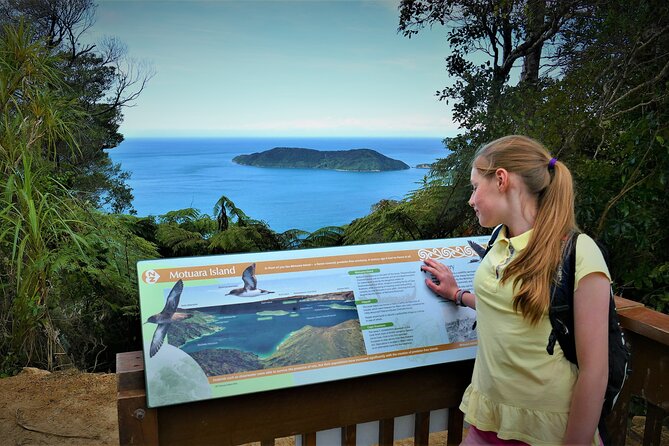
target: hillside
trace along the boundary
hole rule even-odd
[[[306,326],[294,333],[280,345],[276,352],[266,359],[267,368],[281,367],[290,365],[303,364],[321,361],[364,355],[365,351],[364,341],[360,332],[359,320],[350,320],[332,327],[318,327]]]
[[[178,323],[171,324],[167,338],[167,342],[175,347],[179,347],[191,340],[195,339],[215,333],[217,330],[212,322],[214,318],[208,314],[195,310],[188,310],[178,309],[181,312],[190,314],[190,317]]]
[[[401,161],[393,159],[371,149],[358,149],[335,151],[322,151],[304,148],[294,148],[278,147],[262,152],[236,156],[232,161],[238,164],[259,167],[323,169],[366,172],[400,170],[410,169],[408,165]]]

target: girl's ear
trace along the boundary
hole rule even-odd
[[[502,168],[498,168],[495,172],[495,177],[497,186],[499,191],[502,192],[506,191],[509,185],[509,174],[507,170]]]

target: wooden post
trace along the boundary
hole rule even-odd
[[[342,446],[355,446],[356,442],[357,426],[355,425],[348,425],[341,428],[341,442]]]
[[[379,427],[378,442],[379,446],[393,446],[394,438],[394,418],[389,418],[387,419],[383,419],[379,421]]]
[[[430,419],[430,412],[421,412],[415,414],[414,431],[414,446],[428,446],[430,429],[429,425]]]
[[[312,432],[310,433],[302,434],[301,436],[302,442],[302,446],[316,446],[316,442],[317,436],[316,432]]]
[[[464,420],[464,415],[462,411],[457,407],[451,407],[448,411],[448,424],[447,445],[458,445],[461,443],[462,439]]]
[[[116,370],[117,376],[117,404],[120,445],[159,445],[157,410],[148,408],[146,402],[146,395],[144,387],[144,370],[141,352],[118,353]]]

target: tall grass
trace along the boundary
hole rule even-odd
[[[83,226],[83,222],[76,218],[77,210],[66,198],[68,194],[44,173],[42,169],[35,167],[29,155],[23,155],[21,169],[15,169],[8,177],[0,201],[0,241],[4,252],[9,253],[6,274],[15,289],[6,291],[12,296],[11,303],[3,307],[11,313],[5,319],[11,321],[8,326],[11,351],[20,352],[26,363],[39,363],[53,370],[55,357],[66,358],[63,347],[59,343],[58,332],[54,327],[49,316],[49,299],[52,288],[51,278],[65,265],[76,260],[71,252],[59,250],[60,246],[71,243],[80,247],[85,244],[84,239],[76,233],[75,228]],[[54,187],[62,196],[47,190]]]

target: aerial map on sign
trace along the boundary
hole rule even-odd
[[[425,284],[426,274],[419,269],[426,257],[436,259],[451,267],[461,287],[470,288],[480,258],[476,250],[488,237],[474,237],[287,251],[153,260],[138,262],[140,300],[148,405],[153,407],[342,379],[432,364],[474,358],[476,349],[475,312],[439,298]]]

